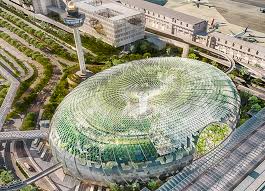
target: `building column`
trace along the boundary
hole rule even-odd
[[[85,64],[84,55],[82,47],[80,35],[79,30],[79,28],[75,28],[73,29],[74,33],[74,37],[76,46],[76,49],[78,57],[80,69],[80,71],[82,74],[86,74],[86,68]]]

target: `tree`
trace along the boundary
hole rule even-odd
[[[170,48],[169,46],[166,50],[167,55],[170,56],[172,52],[171,46]]]
[[[228,76],[233,80],[237,77],[233,74],[231,72]]]
[[[202,58],[202,62],[208,63],[208,59],[204,57]]]
[[[135,182],[131,185],[132,191],[136,191],[140,190],[140,184],[137,182]]]
[[[218,65],[216,61],[215,61],[211,61],[211,65],[215,66],[216,68]]]
[[[11,171],[5,171],[5,170],[1,172],[0,175],[0,185],[4,185],[9,183],[13,181],[14,179],[13,175],[12,175]]]
[[[31,185],[29,185],[21,189],[19,190],[21,191],[35,191],[39,190],[35,187]]]
[[[31,130],[35,128],[36,124],[35,125],[36,117],[37,117],[36,113],[32,112],[29,112],[26,116],[24,120],[23,121],[22,125],[21,130]],[[28,101],[31,102],[31,100]]]
[[[241,67],[239,71],[240,75],[242,76],[249,75],[249,73],[245,67]]]
[[[199,57],[194,53],[190,53],[188,56],[188,58],[197,60]]]
[[[120,191],[120,189],[118,185],[114,183],[110,184],[110,190],[113,191]]]
[[[159,184],[154,180],[150,180],[148,183],[147,187],[152,190],[156,190],[159,186]]]
[[[253,105],[252,104],[251,109],[253,109],[255,111],[259,111],[263,108],[257,103]]]
[[[150,58],[151,57],[151,53],[144,53],[143,57],[146,58]]]
[[[253,105],[259,103],[259,99],[255,96],[251,96],[248,100],[252,106]]]
[[[112,62],[114,66],[119,65],[119,64],[123,63],[123,61],[119,59],[114,59]]]

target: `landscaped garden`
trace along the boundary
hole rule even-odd
[[[196,157],[199,157],[204,155],[215,148],[223,141],[229,136],[232,130],[228,125],[220,123],[213,123],[215,124],[211,124],[204,129],[200,134],[198,138],[198,140],[196,144]]]
[[[0,106],[1,106],[3,102],[8,91],[9,85],[2,84],[1,86],[0,84]]]
[[[4,169],[0,169],[0,186],[9,184],[14,183],[17,181],[17,179],[16,181],[11,171],[8,171]],[[34,186],[30,185],[27,186],[19,190],[20,191],[41,191],[41,190]]]

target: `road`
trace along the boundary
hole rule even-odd
[[[226,59],[225,60],[229,62],[230,63],[230,67],[229,68],[226,72],[227,74],[231,72],[235,67],[235,63],[234,59],[230,57],[230,56],[219,51],[203,45],[203,44],[198,43],[190,40],[184,39],[180,39],[174,36],[167,34],[165,34],[161,32],[155,31],[151,29],[148,28],[145,30],[149,32],[147,33],[151,33],[156,35],[161,38],[171,39],[169,40],[174,41],[184,44],[193,45],[197,47],[199,47],[205,50],[210,51],[210,52],[220,56]]]
[[[28,175],[29,177],[33,177],[37,175],[41,175],[44,174],[44,170],[43,172],[34,162],[28,154],[25,147],[25,143],[22,141],[16,141],[15,144],[15,148],[16,156],[17,156],[16,160]],[[33,179],[37,182],[35,184],[41,188],[45,190],[47,190],[51,191],[56,190],[56,188],[51,181],[47,177],[43,176],[42,176],[37,179]],[[32,171],[26,168],[25,167],[25,162],[34,168]],[[32,182],[30,181],[24,180],[28,182],[27,184],[31,184]]]

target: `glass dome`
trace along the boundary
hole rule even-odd
[[[235,127],[238,117],[240,105],[240,99],[237,91],[232,81],[220,70],[208,64],[199,61],[181,58],[153,58],[144,60],[135,61],[116,66],[97,74],[83,82],[66,97],[59,106],[51,123],[50,140],[55,158],[63,163],[66,169],[72,174],[82,179],[91,179],[97,181],[124,181],[131,180],[136,177],[141,178],[166,173],[180,166],[185,166],[188,161],[192,160],[192,156],[199,133],[209,124],[219,122],[227,124],[231,128]]]

